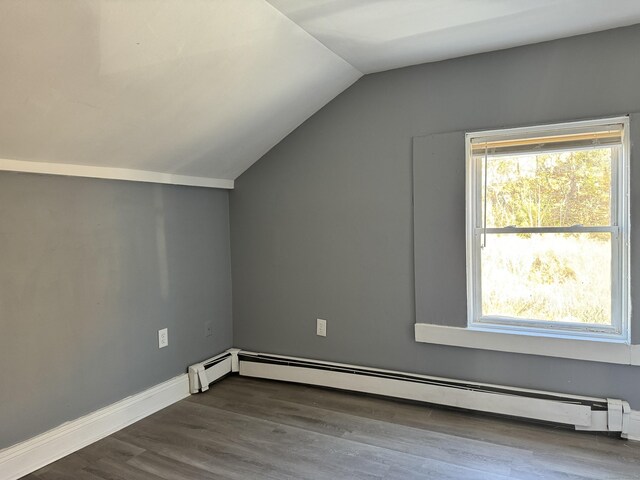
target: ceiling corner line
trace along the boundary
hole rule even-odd
[[[293,24],[298,28],[305,33],[317,43],[350,66],[357,72],[360,74],[360,77],[367,75],[341,55],[320,40],[299,24],[292,19],[287,15],[275,6],[268,0],[262,0],[280,15],[288,21]]]
[[[234,180],[208,177],[181,175],[169,173],[125,168],[46,162],[6,159],[0,158],[0,171],[22,173],[28,173],[89,178],[163,184],[172,185],[189,186],[209,188],[234,189]]]

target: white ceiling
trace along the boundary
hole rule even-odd
[[[364,73],[369,73],[549,40],[639,23],[640,19],[640,0],[267,0],[273,5],[339,55]]]
[[[113,168],[206,178],[233,180],[296,127],[365,73],[573,35],[640,22],[640,0],[169,0],[4,0],[0,1],[0,169],[19,169],[23,161],[73,165],[90,166],[103,177]]]
[[[0,1],[0,119],[0,158],[136,169],[195,176],[234,179],[309,116],[361,76],[359,72],[263,0],[5,0]]]

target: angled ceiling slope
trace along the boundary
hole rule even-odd
[[[365,74],[545,41],[640,23],[640,1],[635,0],[392,0],[267,0],[327,46]]]
[[[329,0],[66,0],[3,0],[0,4],[0,116],[0,169],[230,188],[234,179],[312,114],[366,73],[597,31],[640,22],[640,0]]]
[[[62,2],[47,0],[3,0],[0,4],[0,116],[0,169],[24,170],[130,179],[227,187],[241,173],[302,122],[360,77],[361,73],[332,52],[264,0],[69,0]]]

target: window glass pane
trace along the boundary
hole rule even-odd
[[[598,324],[611,325],[611,233],[606,233],[547,233],[543,234],[495,234],[487,236],[487,246],[481,250],[482,316],[503,316],[521,319],[569,322],[581,324]]]
[[[487,227],[503,227],[507,226],[530,227],[566,226],[581,224],[587,226],[605,226],[611,224],[611,175],[612,157],[618,147],[567,151],[554,153],[522,154],[515,156],[488,156],[486,198]],[[484,206],[484,183],[480,187]],[[480,164],[484,165],[484,158],[480,156]],[[479,181],[484,182],[484,172]]]

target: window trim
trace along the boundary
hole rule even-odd
[[[481,332],[532,335],[548,337],[606,341],[630,343],[629,235],[630,227],[629,204],[629,160],[630,148],[628,116],[510,128],[469,132],[465,133],[466,229],[467,307],[467,329]],[[570,132],[591,127],[613,125],[621,125],[622,146],[620,158],[612,166],[612,180],[615,184],[612,200],[613,215],[610,227],[558,227],[557,231],[573,230],[582,232],[605,231],[612,233],[612,253],[617,259],[612,258],[612,326],[599,326],[568,323],[487,317],[482,321],[476,320],[477,312],[481,311],[480,300],[481,276],[480,269],[480,253],[477,220],[478,211],[483,207],[479,198],[478,177],[481,173],[477,162],[473,162],[472,141],[480,138],[491,139],[535,137],[536,133]],[[486,228],[487,233],[505,232],[509,231],[527,233],[553,232],[555,227],[531,228]]]
[[[423,343],[481,350],[551,357],[614,364],[640,366],[640,345],[631,345],[623,341],[608,340],[599,338],[580,338],[564,336],[550,336],[547,331],[543,334],[486,331],[475,329],[455,327],[423,323],[416,323],[413,328],[416,342]]]

